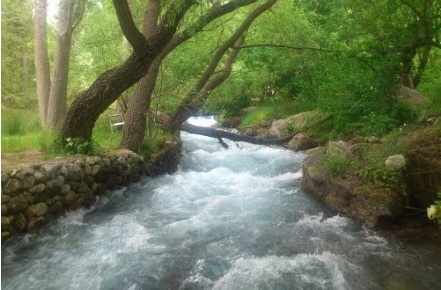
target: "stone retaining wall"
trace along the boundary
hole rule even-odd
[[[105,153],[98,156],[76,156],[65,158],[58,158],[20,170],[14,170],[10,172],[2,172],[1,179],[2,196],[1,201],[1,233],[2,241],[6,238],[17,234],[32,232],[52,218],[59,216],[68,210],[91,205],[95,202],[97,195],[110,193],[110,191],[140,180],[142,176],[152,176],[176,170],[180,158],[181,142],[174,140],[168,140],[163,145],[161,149],[145,160],[140,156],[128,150],[119,150],[109,153]]]

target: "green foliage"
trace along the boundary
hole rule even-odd
[[[31,97],[35,90],[35,84],[33,80],[34,75],[33,52],[33,42],[32,33],[33,29],[32,10],[32,2],[24,0],[5,0],[1,2],[2,13],[1,20],[1,67],[2,83],[1,87],[2,105],[6,105],[24,108],[28,108],[37,103]]]
[[[366,180],[372,182],[376,185],[381,186],[386,186],[398,189],[402,188],[403,185],[402,174],[400,171],[388,171],[384,165],[384,161],[381,163],[374,163],[370,166],[364,167],[356,167],[355,173]]]
[[[145,157],[147,157],[151,154],[161,149],[161,145],[163,145],[165,141],[171,138],[170,134],[165,132],[164,132],[158,128],[151,128],[150,132],[145,137],[140,150],[139,154]]]
[[[23,110],[17,110],[2,108],[2,116],[1,121],[2,137],[7,136],[19,135],[23,135],[32,132],[40,132],[39,122],[38,115],[31,111]]]
[[[307,111],[313,108],[315,104],[307,100],[298,99],[294,101],[284,100],[277,100],[273,102],[265,103],[259,106],[253,111],[247,114],[242,120],[240,127],[246,127],[256,125],[264,120],[273,119],[282,119],[295,114],[302,112]]]
[[[362,159],[353,159],[351,163],[352,170],[359,176],[379,186],[384,186],[393,188],[404,192],[404,185],[403,176],[401,171],[390,171],[386,169],[385,160],[392,155],[401,153],[405,153],[402,140],[402,131],[396,130],[386,136],[383,143],[370,147],[366,147],[370,149],[363,150]]]
[[[336,176],[344,174],[346,171],[350,169],[351,164],[349,159],[341,156],[328,156],[325,160],[324,165],[327,170],[331,175],[332,176]]]
[[[84,140],[85,139],[79,137],[73,138],[70,137],[65,140],[65,151],[69,154],[78,154],[91,155],[95,153],[95,149],[92,141]]]

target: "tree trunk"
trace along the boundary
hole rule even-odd
[[[85,91],[81,93],[76,97],[68,111],[64,120],[61,130],[61,141],[64,142],[68,137],[79,138],[86,140],[91,140],[93,127],[100,114],[126,90],[141,79],[147,72],[155,57],[159,54],[175,33],[177,27],[185,14],[195,2],[191,0],[183,2],[175,3],[170,4],[169,10],[164,13],[159,27],[151,37],[145,38],[143,34],[138,30],[133,20],[127,1],[119,0],[112,0],[114,5],[119,23],[124,35],[134,50],[127,60],[123,64],[105,72],[99,76],[95,82]],[[149,1],[149,5],[152,3],[159,5],[161,1]]]
[[[46,128],[52,130],[60,126],[65,116],[66,112],[67,89],[68,81],[69,66],[71,43],[73,28],[73,9],[75,0],[62,0],[59,7],[57,30],[57,39],[56,54],[53,74],[50,91],[46,121]]]
[[[120,66],[110,70],[104,73],[92,84],[90,88],[83,92],[74,100],[67,113],[61,131],[61,137],[63,141],[69,137],[78,137],[87,140],[91,139],[93,127],[100,114],[122,94],[127,89],[141,78],[145,73],[153,58],[151,54],[140,55],[134,52],[125,63]]]
[[[146,116],[150,107],[151,99],[160,65],[163,59],[172,51],[181,44],[203,29],[209,23],[215,19],[239,8],[250,4],[256,2],[256,0],[234,0],[220,6],[217,6],[209,11],[191,26],[173,37],[173,38],[164,49],[156,58],[154,62],[151,66],[147,74],[137,85],[132,100],[129,104],[129,108],[125,117],[125,125],[123,129],[120,147],[139,153],[146,131]],[[153,17],[159,12],[158,7],[154,5],[149,5],[152,7],[147,7],[144,19],[144,33],[147,37],[153,34],[157,27],[157,18]]]
[[[47,109],[50,90],[50,75],[48,51],[47,40],[47,0],[35,0],[34,32],[35,52],[35,67],[37,91],[37,98],[39,110],[41,126],[46,129],[46,123]]]
[[[161,63],[155,60],[151,66],[147,74],[140,81],[137,85],[135,90],[134,97],[131,102],[126,115],[122,135],[120,146],[122,148],[128,149],[134,152],[138,152],[141,148],[145,134],[148,108],[150,107],[151,97],[155,84]]]

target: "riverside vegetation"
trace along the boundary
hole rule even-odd
[[[73,21],[69,31],[72,41],[63,42],[56,32],[63,29],[63,22],[52,23],[45,18],[45,1],[30,2],[5,0],[1,7],[9,12],[2,17],[2,108],[2,171],[6,169],[14,155],[19,156],[12,163],[76,153],[96,154],[109,149],[126,148],[146,156],[152,154],[175,130],[187,116],[198,113],[214,115],[247,134],[264,134],[281,119],[289,118],[298,113],[317,112],[302,124],[289,123],[283,134],[304,133],[320,145],[342,141],[352,150],[340,156],[324,154],[317,164],[324,168],[328,179],[351,178],[368,182],[360,189],[368,195],[378,187],[399,191],[409,209],[414,207],[421,211],[433,204],[429,217],[436,217],[439,209],[435,202],[439,176],[439,118],[441,114],[441,52],[440,2],[431,0],[380,0],[372,4],[365,1],[269,0],[230,0],[215,4],[211,1],[74,1],[67,1],[60,8],[59,20],[63,17]],[[146,127],[146,117],[148,110],[159,110],[171,116],[166,132]],[[394,172],[384,169],[384,158],[392,154],[403,154],[408,162],[404,170]],[[126,121],[122,134],[112,133],[109,129],[107,116],[116,111],[126,112]],[[418,91],[426,97],[424,101],[401,101],[399,90],[407,91],[412,95]],[[53,83],[45,66],[54,65]],[[158,34],[138,27],[158,27]],[[36,15],[34,35],[33,10],[43,13]],[[67,85],[63,88],[54,86],[62,83]],[[43,94],[43,86],[50,91]]]

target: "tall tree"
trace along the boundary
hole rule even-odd
[[[47,129],[52,130],[59,126],[64,118],[66,111],[67,90],[69,69],[70,53],[73,28],[73,15],[75,0],[62,0],[59,5],[59,9],[57,27],[57,36],[56,53],[52,79],[50,89],[49,99],[47,107],[45,126]]]
[[[46,128],[46,119],[48,104],[50,89],[50,74],[48,50],[47,37],[47,0],[35,0],[34,30],[35,52],[35,65],[36,75],[37,95],[40,118],[42,127]]]
[[[182,31],[178,32],[171,40],[164,49],[160,52],[151,65],[146,75],[136,84],[134,95],[128,109],[125,119],[125,125],[123,130],[122,138],[120,147],[129,149],[138,153],[145,135],[147,114],[149,109],[152,95],[156,82],[160,66],[165,57],[183,43],[199,32],[208,24],[214,20],[243,6],[250,5],[258,0],[234,0],[213,7],[205,14]],[[157,25],[156,19],[146,14],[144,21],[144,33],[147,37],[152,33]],[[149,13],[154,12],[150,10]]]

